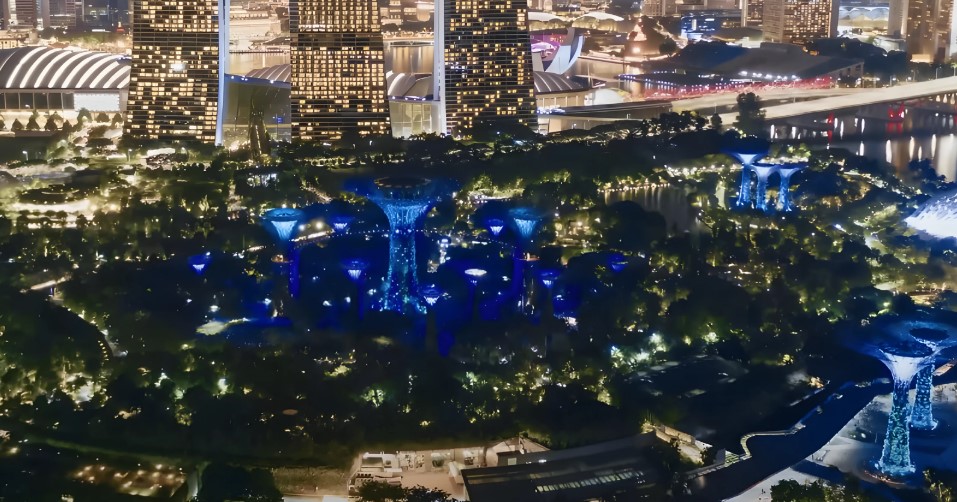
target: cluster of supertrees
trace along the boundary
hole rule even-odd
[[[910,438],[911,430],[927,433],[940,429],[943,425],[933,416],[932,403],[933,374],[936,368],[936,360],[941,353],[957,345],[957,316],[953,312],[919,310],[905,316],[889,315],[876,319],[865,330],[856,330],[847,341],[851,348],[878,359],[890,370],[893,381],[892,405],[889,415],[881,456],[871,466],[878,476],[896,481],[905,480],[917,471],[911,459]],[[909,401],[909,392],[912,382],[916,387],[913,406]]]
[[[354,181],[347,186],[347,190],[364,197],[382,210],[388,220],[389,262],[381,286],[375,287],[376,297],[371,308],[414,316],[426,314],[427,324],[433,333],[435,321],[434,310],[449,293],[434,283],[420,284],[415,234],[420,233],[422,219],[436,203],[452,193],[454,186],[450,181],[411,176],[393,177]],[[506,297],[514,301],[508,310],[523,314],[539,314],[567,318],[568,302],[560,297],[552,300],[552,288],[562,272],[558,267],[539,267],[534,245],[536,235],[547,214],[530,207],[521,206],[503,210],[483,220],[486,237],[511,251],[512,272]],[[264,212],[261,220],[273,236],[278,246],[278,252],[272,260],[286,278],[288,293],[279,296],[296,297],[299,291],[297,230],[305,223],[306,213],[299,209],[277,208]],[[351,300],[354,315],[361,319],[363,315],[365,284],[372,263],[366,257],[352,256],[341,259],[340,268],[356,286],[355,295]],[[460,272],[468,287],[468,302],[473,320],[478,318],[482,284],[489,272],[480,261],[461,267]],[[337,236],[348,236],[356,216],[339,213],[326,218]],[[619,272],[628,262],[627,257],[616,253],[610,258],[609,268]],[[439,242],[440,252],[444,257],[451,239],[444,236]],[[281,317],[283,299],[273,301],[273,314]],[[510,229],[510,239],[502,241],[505,229]],[[560,308],[556,314],[556,303]]]
[[[798,172],[808,167],[808,162],[775,162],[763,163],[757,161],[769,155],[769,146],[767,142],[754,138],[746,138],[739,141],[734,145],[723,150],[725,154],[737,160],[742,166],[742,172],[738,196],[735,205],[740,208],[755,208],[764,212],[769,212],[774,208],[769,203],[767,192],[768,183],[772,175],[777,174],[779,178],[778,200],[776,209],[782,212],[790,212],[795,209],[791,194],[790,182],[793,175]],[[753,183],[752,176],[756,178],[756,186],[752,189]]]

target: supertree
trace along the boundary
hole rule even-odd
[[[518,238],[518,244],[513,255],[513,271],[512,284],[514,295],[517,301],[517,306],[520,311],[524,311],[530,294],[526,285],[526,271],[528,264],[536,259],[529,253],[536,232],[544,216],[537,210],[526,207],[518,207],[508,211]]]
[[[331,218],[331,224],[335,232],[339,233],[343,233],[347,232],[354,218],[349,215],[336,215]]]
[[[423,313],[425,309],[419,296],[417,284],[417,266],[415,236],[417,223],[438,200],[445,195],[445,184],[423,177],[387,177],[378,179],[371,183],[360,183],[353,191],[366,197],[381,208],[390,223],[389,246],[390,251],[388,272],[382,287],[382,310],[387,310],[408,313]]]
[[[200,254],[191,256],[187,259],[189,266],[198,274],[202,276],[212,259],[210,252]]]
[[[894,479],[904,478],[911,475],[916,471],[911,459],[910,446],[908,391],[911,383],[918,371],[933,357],[934,351],[925,345],[915,341],[897,341],[880,344],[872,354],[885,364],[892,374],[893,381],[892,407],[888,417],[888,422],[881,456],[874,465],[880,473]]]
[[[794,210],[791,194],[790,183],[791,177],[796,173],[807,168],[808,162],[788,162],[780,165],[778,172],[780,177],[778,197],[781,212],[790,212]]]
[[[755,138],[745,138],[737,140],[734,145],[723,149],[722,152],[738,161],[742,166],[742,171],[738,197],[736,203],[737,207],[749,207],[751,204],[751,175],[753,163],[769,154],[769,144],[765,141]]]
[[[777,172],[780,166],[776,164],[755,163],[752,167],[757,177],[757,184],[755,196],[755,207],[759,210],[766,212],[769,210],[767,192],[767,187],[769,178],[773,173]]]
[[[505,227],[505,223],[502,219],[496,218],[491,218],[486,221],[489,232],[495,237],[498,237]]]
[[[432,351],[438,349],[437,345],[438,333],[435,306],[442,297],[444,292],[436,285],[432,284],[421,289],[421,294],[426,304],[427,308],[426,344],[426,348]]]
[[[617,273],[623,271],[627,266],[629,262],[627,258],[621,253],[615,252],[610,255],[608,261],[609,266],[612,271]]]
[[[463,271],[470,285],[470,293],[472,309],[473,309],[472,316],[473,319],[477,320],[479,316],[479,306],[478,285],[482,278],[487,275],[487,271],[480,268],[470,268]]]
[[[356,287],[355,308],[357,313],[357,317],[361,320],[363,312],[362,305],[363,289],[362,285],[365,272],[368,268],[369,264],[366,260],[359,258],[345,260],[342,264],[342,268],[350,279],[354,282]]]
[[[937,428],[939,422],[933,417],[932,400],[933,376],[936,358],[941,352],[957,345],[957,314],[946,311],[919,308],[905,314],[881,316],[872,323],[873,328],[902,340],[913,340],[929,347],[934,353],[915,375],[915,397],[910,419],[910,429],[922,431],[931,431]]]
[[[302,210],[292,208],[276,208],[265,211],[261,218],[263,222],[273,235],[279,246],[279,254],[274,257],[273,261],[279,265],[287,279],[288,294],[293,297],[298,296],[299,287],[298,266],[299,255],[292,242],[305,216]],[[277,302],[277,312],[281,312],[281,302]]]

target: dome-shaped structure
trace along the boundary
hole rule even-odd
[[[913,214],[905,220],[908,226],[926,234],[940,239],[949,238],[957,238],[957,191],[937,197],[929,201]]]
[[[247,73],[246,77],[272,81],[287,82],[291,82],[291,64],[280,64],[264,68],[253,70]]]
[[[20,47],[20,48],[0,50],[0,88],[7,90],[16,89],[24,90],[35,89],[117,90],[128,88],[130,77],[129,59],[117,54],[71,49],[58,49],[46,47]]]

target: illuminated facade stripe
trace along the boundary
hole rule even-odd
[[[48,74],[53,70],[60,67],[60,62],[70,56],[70,52],[62,51],[61,53],[57,54],[55,58],[44,68],[37,78],[37,82],[44,82]],[[21,88],[25,85],[22,81],[21,83]]]
[[[30,47],[0,50],[0,82],[10,82],[4,89],[63,89],[114,90],[123,88],[119,84],[129,79],[130,65],[119,56],[102,52]]]

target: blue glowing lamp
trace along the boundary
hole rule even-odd
[[[435,284],[424,287],[420,293],[427,305],[430,307],[434,306],[444,293]]]
[[[620,272],[625,269],[628,264],[628,260],[623,254],[619,253],[613,253],[609,258],[609,266],[613,272]]]
[[[211,252],[207,252],[202,254],[192,256],[188,258],[188,263],[190,266],[197,274],[202,275],[210,263],[211,261]]]
[[[295,235],[301,222],[303,221],[304,215],[303,211],[293,208],[275,208],[266,211],[262,216],[262,220],[271,229],[275,236],[281,243],[286,244],[290,242]]]
[[[354,259],[346,260],[342,265],[348,276],[354,281],[358,282],[362,277],[364,273],[368,268],[369,264],[365,259]]]
[[[331,218],[331,224],[336,233],[340,233],[347,232],[354,218],[348,215],[336,215]]]
[[[501,219],[495,218],[487,220],[487,224],[488,228],[492,235],[496,237],[500,235],[505,226],[505,222]]]
[[[464,271],[464,273],[468,279],[470,283],[474,286],[487,274],[486,270],[478,268],[471,268]]]
[[[539,274],[541,282],[549,289],[553,286],[560,274],[557,270],[549,269],[542,269]]]

